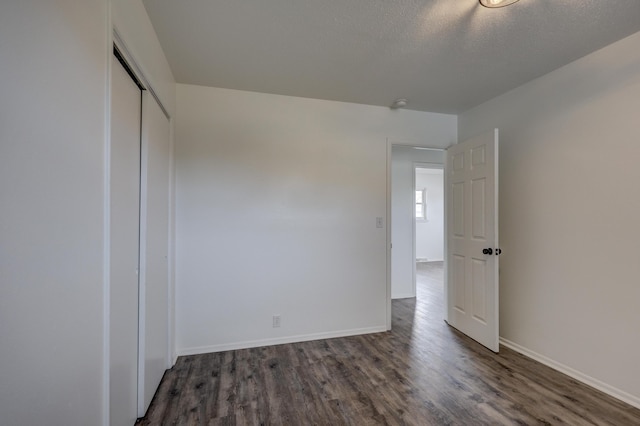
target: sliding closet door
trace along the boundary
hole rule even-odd
[[[110,422],[112,426],[133,425],[137,417],[138,305],[139,230],[140,166],[141,91],[117,59],[112,57],[110,183],[110,350]]]
[[[140,382],[138,415],[142,416],[146,411],[166,369],[170,367],[168,357],[169,322],[168,289],[169,226],[170,148],[170,127],[168,119],[156,101],[149,92],[145,92],[143,101],[142,198],[141,215],[142,219],[141,250],[141,269],[144,273],[141,277],[141,302],[140,347]]]

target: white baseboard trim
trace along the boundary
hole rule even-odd
[[[182,348],[177,351],[179,356],[195,355],[200,354],[252,348],[275,345],[334,338],[383,332],[387,331],[386,326],[381,326],[321,333],[283,337],[270,339],[264,339],[215,345],[186,348]]]
[[[393,300],[397,299],[414,298],[417,296],[415,294],[405,293],[407,294],[403,294],[393,295],[392,298]]]
[[[637,408],[640,408],[640,397],[635,396],[601,381],[556,361],[513,342],[501,337],[500,344],[549,367],[575,379],[583,383]]]

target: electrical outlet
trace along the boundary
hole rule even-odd
[[[383,217],[376,217],[376,227],[379,228],[383,228]]]
[[[274,315],[273,318],[273,328],[277,328],[281,326],[281,316],[279,315]]]

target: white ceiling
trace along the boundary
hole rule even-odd
[[[459,113],[635,32],[640,31],[640,0],[523,0],[505,8],[487,9],[479,5],[477,0],[143,0],[177,81],[183,83],[384,106],[389,106],[396,98],[408,98],[408,109],[447,113]]]

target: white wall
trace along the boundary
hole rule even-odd
[[[104,224],[105,130],[107,103],[107,65],[111,50],[108,40],[109,0],[12,1],[0,5],[0,139],[0,343],[0,424],[7,426],[33,424],[62,425],[100,425],[105,413],[104,346]],[[141,51],[154,47],[147,41],[134,41],[134,36],[129,43]],[[169,93],[174,89],[173,82],[158,83],[158,92]],[[113,7],[124,13],[140,5],[123,5]],[[142,58],[145,69],[163,66]]]
[[[451,143],[456,131],[456,116],[390,110],[385,108],[178,84],[177,94],[178,112],[176,125],[177,227],[177,342],[180,353],[192,353],[382,330],[386,329],[386,228],[376,229],[376,217],[386,217],[386,173],[387,137],[419,142],[427,140],[444,145]],[[281,314],[282,327],[272,328],[272,315]]]
[[[97,0],[19,1],[2,1],[0,8],[0,133],[0,425],[86,425],[98,423],[102,412],[103,228],[103,197],[106,59],[106,2]]]
[[[500,163],[500,244],[503,250],[500,265],[500,324],[502,337],[562,368],[607,390],[640,407],[640,335],[637,328],[640,323],[640,263],[637,258],[640,251],[640,168],[637,164],[640,157],[640,119],[640,33],[631,36],[462,114],[458,123],[461,139],[499,126],[501,134]]]
[[[418,169],[416,176],[416,189],[427,189],[427,221],[416,221],[416,259],[431,261],[443,261],[444,257],[444,190],[443,169]]]
[[[416,258],[413,245],[415,228],[414,227],[415,220],[414,169],[416,162],[423,163],[443,164],[444,158],[444,151],[415,149],[409,146],[394,145],[392,149],[392,238],[391,274],[392,298],[400,298],[415,297],[414,275]],[[425,145],[444,148],[456,142],[456,134],[455,129],[448,129],[448,134],[433,138],[425,135]]]

